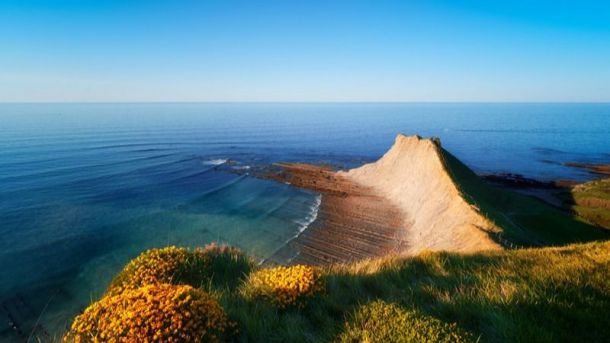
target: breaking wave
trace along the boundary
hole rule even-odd
[[[211,165],[216,166],[224,164],[229,160],[227,159],[210,159],[212,160],[203,161],[202,164],[207,165]]]

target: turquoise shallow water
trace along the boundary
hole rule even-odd
[[[584,180],[592,175],[560,165],[564,162],[610,162],[610,105],[606,104],[37,104],[0,104],[0,271],[0,315],[4,324],[0,327],[0,341],[21,340],[30,335],[37,320],[41,327],[33,332],[39,336],[61,332],[71,317],[101,293],[114,273],[125,263],[146,248],[170,245],[199,246],[212,241],[228,242],[261,259],[268,257],[306,226],[314,217],[319,195],[285,185],[227,172],[234,168],[242,170],[279,161],[329,162],[348,167],[378,158],[390,146],[397,132],[440,137],[445,147],[478,172],[511,172],[542,179],[568,178]]]

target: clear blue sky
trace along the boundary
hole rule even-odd
[[[538,1],[532,0],[482,1],[312,1],[279,1],[97,0],[48,1],[0,0],[0,101],[610,101],[610,1]]]

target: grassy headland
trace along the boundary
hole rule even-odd
[[[428,175],[431,168],[445,183],[433,184],[406,200],[426,198],[430,224],[422,227],[455,246],[448,246],[460,252],[456,232],[442,223],[456,227],[469,222],[471,235],[490,234],[493,245],[474,244],[470,253],[425,251],[408,257],[401,251],[352,263],[335,263],[317,267],[300,265],[280,267],[256,266],[250,258],[233,248],[213,246],[192,250],[173,247],[146,252],[128,264],[110,286],[105,297],[76,319],[67,337],[69,341],[102,342],[112,338],[125,341],[153,338],[157,341],[332,342],[606,342],[610,336],[610,253],[609,232],[574,217],[572,213],[555,208],[535,199],[489,185],[437,143],[420,145],[420,138],[397,137],[397,142],[408,152],[423,153],[423,162],[412,176]],[[572,194],[577,212],[586,218],[585,206],[606,214],[609,199],[607,180],[575,187]],[[397,148],[370,176],[385,168],[392,169],[387,175],[401,182],[405,170],[420,161],[401,160],[405,153]],[[315,187],[341,185],[330,174],[311,169],[322,182]],[[367,217],[377,208],[353,206]],[[400,188],[397,195],[393,187],[387,187],[398,200],[409,187]],[[355,233],[354,226],[340,224],[348,236]],[[350,240],[334,237],[338,243],[354,247]],[[433,217],[453,206],[454,211],[443,213],[443,222]],[[494,230],[481,230],[477,225],[491,223]],[[337,194],[344,203],[350,193]],[[363,241],[372,242],[366,234]]]
[[[601,342],[610,337],[610,317],[606,314],[610,305],[610,243],[595,242],[562,247],[483,252],[468,255],[438,252],[424,253],[414,257],[394,256],[347,265],[331,265],[319,270],[323,290],[307,298],[301,306],[279,307],[267,298],[247,296],[257,291],[248,279],[249,267],[245,267],[236,288],[235,280],[227,280],[221,271],[228,269],[235,270],[235,264],[246,266],[241,260],[223,259],[223,264],[215,263],[213,269],[206,269],[208,282],[190,285],[208,293],[221,304],[228,318],[236,324],[237,332],[224,338],[229,341],[275,342],[386,341],[469,341],[497,342],[534,341],[538,342],[579,341]],[[222,279],[214,280],[214,274],[223,275]],[[180,278],[177,282],[189,280]]]

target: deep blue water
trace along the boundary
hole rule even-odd
[[[27,338],[36,320],[51,334],[61,331],[73,316],[101,293],[113,275],[128,261],[144,249],[169,245],[200,246],[212,241],[228,242],[261,259],[268,257],[305,227],[315,213],[318,195],[281,184],[227,172],[230,168],[243,169],[283,161],[328,162],[348,167],[378,158],[392,143],[397,132],[440,137],[444,146],[477,172],[513,172],[540,179],[588,179],[592,175],[560,165],[564,162],[610,162],[610,104],[36,104],[0,104],[0,324],[0,341],[19,338],[6,323],[15,322]],[[227,167],[226,159],[235,164]]]

